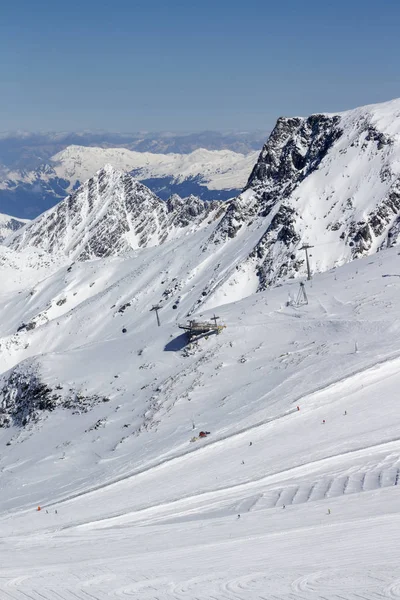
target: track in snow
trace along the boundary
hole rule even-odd
[[[386,487],[397,486],[400,482],[400,467],[393,466],[382,470],[361,471],[348,475],[340,475],[336,477],[323,477],[316,481],[309,483],[296,484],[266,492],[262,494],[255,504],[253,508],[270,508],[278,506],[298,504],[338,497],[344,495],[370,491]]]
[[[128,598],[137,598],[141,600],[379,600],[388,599],[397,600],[400,596],[400,570],[380,572],[326,569],[295,576],[284,573],[271,572],[267,569],[244,575],[235,576],[231,572],[227,578],[221,573],[211,573],[190,578],[184,581],[172,581],[166,577],[124,577],[118,582],[109,580],[108,576],[102,576],[98,568],[96,575],[84,583],[77,582],[76,586],[64,588],[57,584],[50,588],[28,589],[26,578],[17,578],[11,581],[4,587],[0,584],[1,600],[98,600]],[[107,586],[113,582],[113,591]]]

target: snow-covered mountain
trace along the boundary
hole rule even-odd
[[[245,191],[231,203],[212,238],[213,243],[220,244],[238,237],[244,241],[253,235],[256,241],[244,268],[258,270],[261,288],[284,277],[292,277],[304,268],[303,244],[313,245],[311,263],[314,271],[322,271],[397,243],[400,229],[400,100],[364,107],[335,115],[313,115],[307,118],[280,118],[260,155],[248,181]]]
[[[197,149],[216,150],[231,150],[238,153],[247,154],[260,148],[266,136],[266,130],[261,131],[234,131],[222,132],[214,131],[192,132],[142,132],[124,133],[100,131],[56,132],[34,132],[18,131],[0,132],[0,172],[2,166],[10,170],[17,169],[32,170],[54,155],[71,145],[101,148],[123,148],[140,152],[148,152],[160,154],[189,154]]]
[[[284,279],[305,274],[304,243],[315,247],[309,252],[312,272],[323,271],[397,243],[399,230],[400,182],[400,100],[384,104],[365,107],[336,115],[313,115],[307,118],[281,118],[278,122],[255,164],[244,191],[228,204],[206,203],[192,196],[183,201],[175,195],[165,203],[131,177],[109,167],[87,182],[67,199],[16,234],[6,243],[17,249],[31,246],[81,259],[120,254],[132,248],[158,244],[207,224],[208,238],[201,241],[198,252],[212,257],[213,267],[206,293],[198,301],[216,306],[232,296],[237,300]]]
[[[398,420],[400,288],[397,239],[399,101],[343,113],[280,120],[260,156],[243,193],[230,203],[208,203],[194,197],[163,200],[129,175],[107,165],[61,203],[15,233],[0,248],[0,520],[1,533],[0,596],[25,599],[136,597],[146,600],[223,599],[336,600],[396,598],[400,573],[397,556],[399,511],[400,451]],[[214,313],[221,330],[190,340],[179,326],[191,319],[213,323]],[[306,300],[296,301],[306,273],[301,244],[311,243],[313,282],[305,282]],[[159,306],[160,326],[157,322],[153,305]]]
[[[11,234],[19,229],[29,222],[28,220],[24,219],[20,219],[3,214],[0,214],[0,243],[4,241],[6,237],[10,236]]]
[[[314,115],[308,118],[281,118],[278,122],[255,164],[244,191],[230,203],[209,205],[192,196],[184,201],[175,196],[165,204],[146,188],[128,176],[109,168],[87,182],[66,200],[7,241],[13,248],[36,247],[81,258],[122,254],[131,248],[158,244],[207,224],[208,238],[201,241],[198,252],[211,258],[213,265],[206,293],[198,300],[208,306],[224,303],[226,297],[242,298],[288,277],[300,276],[305,273],[304,243],[315,247],[309,252],[312,272],[323,271],[397,243],[399,231],[400,185],[400,100],[384,104],[365,107],[337,115]]]
[[[165,200],[174,193],[186,196],[195,194],[206,200],[226,200],[238,194],[246,183],[258,153],[243,154],[227,150],[212,151],[204,149],[198,149],[188,154],[160,154],[134,151],[124,148],[102,148],[79,146],[68,146],[34,169],[3,169],[0,179],[0,205],[16,214],[36,216],[65,197],[106,164],[110,164],[117,169],[129,172]]]
[[[85,260],[113,255],[119,255],[136,248],[158,245],[179,234],[188,234],[201,227],[208,221],[212,221],[223,212],[224,206],[218,202],[205,202],[194,196],[184,199],[174,194],[166,203],[160,199],[147,188],[128,174],[117,170],[110,165],[106,165],[70,196],[42,215],[7,241],[8,246],[18,250],[23,248],[34,247],[73,259]]]

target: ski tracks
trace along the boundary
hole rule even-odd
[[[381,600],[384,598],[398,598],[400,594],[400,580],[389,583],[393,576],[392,572],[383,573],[379,571],[379,578],[372,571],[362,572],[330,570],[331,571],[320,571],[301,576],[293,581],[291,585],[295,598],[345,600]]]
[[[388,599],[397,600],[400,596],[400,569],[381,571],[355,571],[332,569],[302,574],[294,574],[269,570],[266,564],[266,570],[258,570],[244,575],[218,572],[192,577],[186,580],[174,581],[169,577],[143,576],[128,577],[124,575],[118,582],[101,583],[93,579],[83,582],[86,574],[82,573],[73,587],[60,587],[62,573],[58,573],[60,584],[49,587],[29,590],[27,578],[17,578],[12,580],[5,586],[0,585],[0,597],[5,600],[100,600],[126,598],[140,598],[140,600],[379,600]]]

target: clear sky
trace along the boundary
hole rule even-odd
[[[0,13],[0,130],[63,130],[104,129],[112,131],[159,130],[184,131],[269,129],[279,115],[304,115],[314,112],[343,110],[400,96],[400,0],[252,0],[246,1],[226,0],[3,0]]]

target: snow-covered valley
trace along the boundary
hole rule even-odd
[[[400,518],[400,443],[397,394],[400,382],[400,275],[397,236],[387,237],[398,217],[395,209],[379,234],[371,230],[372,244],[367,248],[352,237],[324,238],[324,217],[310,219],[306,209],[295,219],[273,221],[284,203],[321,178],[327,163],[334,166],[337,147],[322,156],[319,168],[292,182],[285,201],[278,194],[283,177],[266,197],[276,169],[284,169],[293,139],[276,163],[271,148],[274,137],[253,173],[258,180],[230,205],[207,206],[198,199],[174,199],[165,207],[156,196],[128,176],[106,167],[62,204],[11,236],[0,249],[0,555],[0,597],[32,600],[117,598],[215,600],[348,600],[394,598],[400,596],[400,572],[397,541]],[[215,313],[223,330],[190,341],[179,326],[191,319],[209,322]],[[367,188],[354,204],[354,223],[359,222],[362,208],[371,211],[387,192],[373,193],[366,202]],[[267,233],[272,244],[266,249],[285,270],[271,275],[257,242]],[[313,278],[308,282],[301,244],[309,241],[315,246],[310,259]],[[303,281],[308,303],[295,303]],[[299,227],[299,237],[286,239],[284,232]],[[313,134],[308,158],[321,139]],[[259,175],[269,160],[273,174]],[[160,327],[152,307],[159,305]],[[383,157],[394,165],[394,153]]]

